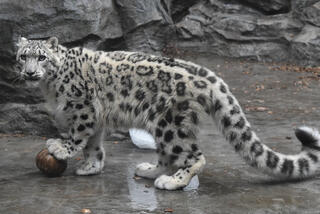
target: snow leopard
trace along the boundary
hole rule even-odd
[[[156,188],[168,190],[176,190],[187,186],[192,177],[200,173],[203,169],[206,163],[205,157],[199,146],[199,126],[204,119],[212,119],[224,137],[244,160],[249,165],[273,176],[286,179],[299,179],[315,175],[318,167],[320,147],[320,136],[317,130],[304,126],[297,128],[294,132],[303,145],[300,154],[288,155],[277,152],[262,143],[248,121],[238,101],[232,93],[228,85],[213,71],[207,68],[188,61],[138,52],[116,51],[111,52],[91,50],[83,47],[68,48],[60,44],[55,36],[44,40],[18,39],[16,59],[21,78],[28,83],[37,84],[43,93],[50,110],[61,132],[61,138],[47,140],[46,145],[50,153],[58,159],[66,160],[75,156],[78,152],[83,151],[84,157],[84,163],[74,172],[78,175],[91,175],[100,173],[103,169],[106,154],[103,144],[103,137],[110,129],[135,127],[145,129],[152,134],[157,144],[158,159],[153,163],[142,163],[137,165],[135,172],[136,176],[153,179]]]

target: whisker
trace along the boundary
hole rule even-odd
[[[11,83],[11,84],[16,85],[14,84],[19,83],[23,82],[24,78],[20,75],[19,75],[13,79]]]
[[[18,76],[16,77],[13,79],[12,79],[11,83],[14,84],[18,81],[20,77]]]

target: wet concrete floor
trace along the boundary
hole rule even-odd
[[[207,164],[203,172],[199,177],[200,185],[198,189],[187,191],[166,191],[154,189],[152,181],[134,177],[134,169],[136,164],[147,161],[156,162],[156,155],[154,151],[137,149],[129,140],[116,142],[106,140],[105,145],[107,156],[105,168],[102,174],[94,176],[82,177],[73,175],[74,168],[80,163],[82,158],[81,154],[69,162],[68,170],[61,177],[53,178],[48,178],[39,172],[35,165],[35,156],[45,145],[45,138],[41,136],[20,136],[0,135],[0,213],[10,214],[20,213],[27,214],[80,213],[83,208],[90,209],[93,214],[108,213],[174,213],[189,214],[234,213],[320,213],[320,176],[301,182],[280,182],[260,173],[246,165],[223,139],[211,121],[205,121],[201,130],[200,145],[207,158]],[[196,62],[212,69],[225,79],[242,105],[249,120],[263,142],[274,149],[288,154],[299,151],[301,148],[293,133],[293,128],[303,124],[311,126],[319,127],[320,105],[320,87],[317,72],[302,72],[294,67],[280,67],[270,64],[243,62],[203,56],[194,57],[186,57]]]

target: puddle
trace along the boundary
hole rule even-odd
[[[129,197],[131,201],[131,206],[132,208],[140,210],[141,209],[145,209],[149,211],[154,211],[158,206],[158,202],[156,197],[155,190],[153,186],[149,187],[147,179],[143,179],[147,181],[145,182],[140,183],[133,179],[134,176],[135,166],[130,166],[128,167],[127,176],[127,180],[129,192]]]
[[[153,211],[157,209],[158,205],[158,201],[156,196],[156,192],[152,181],[151,185],[150,182],[151,180],[144,179],[140,182],[132,178],[134,177],[135,165],[132,165],[128,167],[127,172],[127,181],[129,192],[130,204],[133,209],[144,209],[149,211]],[[188,191],[197,190],[199,187],[199,180],[197,175],[191,179],[189,185],[184,188],[183,187],[183,191]]]

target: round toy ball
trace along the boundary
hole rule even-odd
[[[59,176],[64,172],[67,167],[67,161],[61,160],[56,159],[53,155],[49,153],[47,149],[43,149],[37,154],[36,159],[36,164],[39,169],[46,175],[50,177],[55,177]]]

